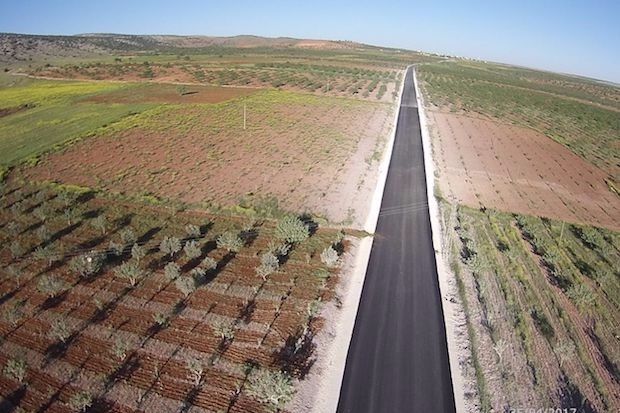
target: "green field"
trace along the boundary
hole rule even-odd
[[[620,353],[617,340],[620,317],[620,234],[606,229],[575,225],[531,216],[516,215],[489,210],[482,211],[443,204],[445,229],[456,228],[451,244],[453,251],[452,268],[456,274],[462,298],[468,311],[468,325],[473,347],[474,364],[477,368],[482,411],[496,410],[505,405],[517,407],[529,404],[544,407],[580,407],[585,411],[615,411],[620,407],[617,390],[617,381],[620,377]]]
[[[86,97],[118,89],[122,86],[114,83],[92,82],[41,81],[30,81],[23,85],[2,88],[2,100],[0,100],[0,108],[24,108],[16,113],[0,118],[0,167],[5,168],[27,159],[34,163],[39,155],[54,148],[60,147],[69,142],[89,135],[99,129],[141,112],[153,106],[152,104],[113,104],[80,102]]]

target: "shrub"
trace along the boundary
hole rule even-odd
[[[234,326],[232,322],[224,321],[219,319],[213,322],[212,327],[215,335],[221,339],[225,341],[231,341],[234,337]]]
[[[179,239],[175,237],[170,237],[166,236],[160,243],[160,251],[165,254],[172,258],[177,252],[181,250],[181,243]]]
[[[15,327],[24,316],[24,311],[25,303],[22,301],[16,301],[11,305],[5,308],[2,314],[4,320],[11,325]]]
[[[19,258],[24,253],[24,249],[20,242],[16,240],[13,240],[9,246],[9,249],[11,253],[12,258],[15,259]]]
[[[307,225],[298,217],[290,215],[279,220],[275,230],[275,236],[280,239],[290,243],[302,242],[309,237],[309,230]]]
[[[139,263],[142,258],[146,255],[146,253],[143,247],[136,243],[134,243],[131,250],[131,255],[134,260],[138,263]]]
[[[127,341],[126,340],[122,338],[118,338],[115,342],[112,348],[112,352],[115,356],[121,360],[125,359],[127,355],[127,350],[129,349],[129,345]]]
[[[193,241],[188,241],[185,245],[183,249],[189,260],[199,257],[202,253],[200,248],[197,243],[198,242],[191,240]]]
[[[184,297],[188,297],[191,293],[195,291],[196,287],[196,283],[194,278],[190,276],[184,276],[176,279],[175,285],[184,296]]]
[[[124,245],[123,245],[112,240],[110,240],[108,245],[108,249],[111,254],[118,257],[122,256],[124,252]]]
[[[74,257],[69,264],[69,269],[81,277],[88,277],[94,275],[99,272],[102,267],[103,263],[103,256],[97,253],[91,252]]]
[[[217,266],[217,262],[214,258],[206,256],[202,261],[200,265],[208,271],[216,270]]]
[[[49,333],[48,331],[48,336],[53,339],[57,339],[64,343],[71,335],[71,330],[68,325],[64,318],[57,318],[51,323]]]
[[[124,228],[120,233],[120,239],[125,248],[137,242],[137,238],[132,228]]]
[[[238,252],[242,248],[244,244],[242,239],[234,232],[229,231],[225,232],[218,237],[216,242],[218,248],[226,249],[229,252]]]
[[[120,278],[127,279],[132,287],[136,285],[143,274],[143,271],[139,267],[137,263],[129,262],[125,262],[114,270],[115,275]]]
[[[188,224],[185,228],[186,233],[189,238],[199,238],[201,235],[201,231],[199,226],[192,224]]]
[[[203,375],[204,369],[202,363],[197,359],[192,358],[186,361],[186,366],[189,371],[188,377],[196,386],[199,385]]]
[[[36,234],[38,238],[41,242],[46,242],[50,239],[50,235],[51,235],[49,230],[44,224],[37,229]]]
[[[330,245],[321,252],[320,257],[321,261],[326,265],[329,267],[335,267],[338,262],[339,257],[337,251]]]
[[[290,378],[287,374],[280,371],[273,372],[266,369],[261,369],[249,377],[248,390],[248,394],[273,409],[281,409],[285,404],[291,400],[295,392],[293,385]]]
[[[180,268],[176,263],[172,262],[169,262],[164,268],[164,276],[171,281],[175,280],[180,274]]]
[[[23,383],[26,376],[27,369],[27,365],[25,361],[21,359],[13,358],[9,358],[3,369],[3,374],[7,377],[9,377],[19,382],[19,383]]]
[[[68,284],[57,276],[55,275],[43,275],[39,280],[37,286],[38,291],[50,297],[55,297],[63,291],[68,288]]]
[[[93,397],[91,393],[87,391],[81,391],[76,393],[70,398],[69,403],[70,406],[78,411],[83,412],[87,409],[91,407],[93,402]]]
[[[37,259],[47,261],[48,266],[52,264],[52,262],[58,259],[58,257],[54,248],[52,245],[49,245],[45,247],[38,246],[33,253],[33,257]]]
[[[166,325],[168,322],[168,317],[165,313],[161,312],[157,312],[153,314],[153,319],[154,321],[157,325],[162,326]]]
[[[104,215],[98,215],[98,216],[94,218],[90,221],[90,225],[97,230],[101,231],[101,234],[104,235],[106,234],[108,224],[107,219]]]
[[[257,274],[264,280],[266,280],[266,277],[271,274],[277,270],[279,266],[279,262],[277,257],[272,253],[268,251],[261,255],[261,263],[256,269]]]

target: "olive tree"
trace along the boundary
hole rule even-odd
[[[288,215],[278,221],[275,230],[275,236],[279,239],[283,240],[289,243],[295,243],[303,241],[309,237],[309,228],[298,216]]]

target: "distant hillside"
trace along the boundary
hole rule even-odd
[[[43,59],[47,57],[78,57],[96,54],[108,54],[150,52],[198,52],[202,50],[218,48],[296,48],[305,49],[309,48],[322,49],[370,49],[374,47],[352,42],[285,38],[269,38],[246,35],[230,37],[152,35],[94,34],[84,34],[72,36],[56,36],[0,33],[0,62],[5,63],[20,62]]]

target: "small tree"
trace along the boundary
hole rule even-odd
[[[329,267],[333,267],[337,265],[339,257],[337,251],[330,245],[321,252],[320,257],[322,262]]]
[[[195,386],[199,385],[202,379],[204,368],[201,362],[197,359],[192,358],[187,360],[186,365],[189,372],[188,378],[192,381]]]
[[[276,237],[289,243],[295,243],[303,241],[309,237],[309,228],[299,217],[290,215],[279,220],[276,227],[275,232]]]
[[[190,238],[195,239],[200,237],[201,235],[201,231],[199,226],[192,224],[188,224],[185,228],[186,233],[189,239]]]
[[[81,277],[88,277],[94,275],[100,271],[102,267],[103,263],[103,255],[93,252],[74,257],[69,263],[70,270],[74,272]]]
[[[115,275],[120,278],[127,279],[132,287],[136,285],[143,274],[143,271],[139,267],[137,263],[131,262],[125,262],[114,270]]]
[[[47,265],[50,266],[54,261],[58,259],[58,257],[54,247],[51,245],[44,247],[38,246],[33,253],[34,258],[47,261]]]
[[[93,396],[90,392],[86,391],[81,391],[76,393],[71,397],[69,401],[69,405],[74,409],[80,412],[84,412],[92,406],[93,400]]]
[[[206,256],[201,262],[200,266],[209,271],[215,270],[217,267],[217,262],[214,258]]]
[[[183,249],[189,260],[199,257],[202,253],[200,248],[197,243],[198,242],[191,240],[193,241],[188,241],[185,245]]]
[[[24,249],[20,242],[16,240],[15,240],[10,243],[9,248],[12,258],[15,259],[19,258],[24,253]]]
[[[43,206],[38,206],[40,207],[35,208],[32,213],[34,216],[42,222],[44,222],[46,220],[48,213],[47,209]]]
[[[73,222],[77,220],[80,216],[82,213],[81,209],[77,207],[67,207],[63,212],[63,216],[67,222],[68,225],[71,226]]]
[[[117,257],[121,257],[124,253],[124,247],[125,246],[120,243],[110,240],[108,244],[108,250],[110,254]]]
[[[271,274],[277,270],[279,266],[279,262],[277,257],[271,252],[267,251],[261,255],[261,263],[256,269],[256,273],[264,280],[266,280],[266,277]]]
[[[229,252],[237,252],[243,247],[244,243],[242,239],[236,233],[229,231],[222,233],[217,239],[216,242],[218,248],[225,249]]]
[[[68,284],[57,276],[55,275],[43,275],[39,280],[37,287],[38,291],[46,295],[51,298],[55,297],[68,288]]]
[[[137,238],[132,228],[125,228],[120,232],[120,236],[121,244],[123,244],[124,248],[128,248],[131,245],[135,244],[137,240]]]
[[[3,374],[7,377],[11,378],[19,382],[19,383],[23,383],[26,376],[27,370],[27,365],[25,361],[21,359],[13,358],[9,358],[3,369]]]
[[[168,317],[165,313],[161,312],[157,312],[153,314],[153,321],[159,326],[165,326],[168,322]]]
[[[164,274],[168,280],[172,281],[176,279],[180,274],[180,266],[173,262],[169,262],[164,268]]]
[[[143,247],[136,243],[134,243],[131,250],[131,255],[134,260],[138,263],[139,263],[142,258],[146,255],[146,253]]]
[[[261,369],[250,376],[248,386],[248,394],[273,409],[281,409],[285,404],[291,400],[295,392],[293,385],[290,378],[287,374],[280,371],[273,372],[266,369]]]
[[[57,339],[64,343],[65,343],[67,339],[71,336],[71,330],[67,323],[65,319],[60,317],[52,321],[48,335],[51,339]]]
[[[118,338],[115,342],[112,348],[112,353],[118,358],[122,361],[126,358],[128,349],[129,349],[129,345],[126,339],[122,338]]]
[[[194,278],[190,276],[183,276],[176,279],[175,285],[184,296],[186,298],[193,292],[195,291],[196,287],[196,283]]]
[[[107,219],[105,215],[101,214],[94,218],[90,221],[90,225],[97,230],[101,231],[101,235],[105,235],[107,231],[108,222]]]
[[[170,237],[166,236],[160,243],[160,251],[165,254],[169,255],[170,259],[178,252],[181,250],[181,243],[179,239],[175,237]]]
[[[233,339],[235,330],[234,331],[234,326],[232,322],[226,321],[218,319],[213,322],[212,326],[215,336],[226,342],[227,342]]]
[[[24,315],[24,309],[25,305],[24,301],[16,301],[6,308],[4,310],[2,314],[5,321],[14,327],[17,325]]]
[[[38,228],[36,232],[38,239],[42,242],[47,242],[50,238],[50,230],[44,225],[43,225]]]

